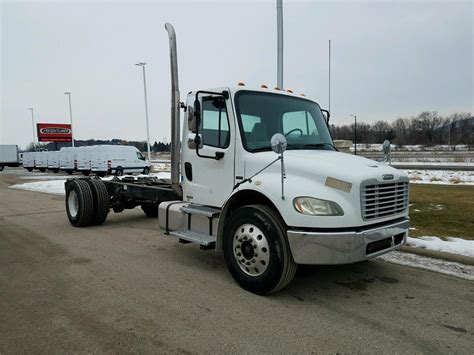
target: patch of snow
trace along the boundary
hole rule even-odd
[[[391,263],[413,267],[432,271],[474,281],[474,266],[461,264],[459,263],[446,261],[444,260],[431,258],[414,254],[394,251],[378,257],[376,259]]]
[[[408,237],[407,241],[407,245],[413,247],[432,250],[467,256],[474,257],[474,240],[467,240],[459,238],[448,237],[443,240],[438,237],[432,236],[425,236],[417,238]]]
[[[474,172],[470,171],[437,170],[403,170],[409,175],[410,183],[421,184],[430,184],[465,185],[474,185]]]
[[[60,180],[53,180],[33,182],[13,185],[8,187],[10,188],[31,191],[40,192],[53,194],[58,195],[65,195],[65,191],[64,186],[65,180],[64,179]]]

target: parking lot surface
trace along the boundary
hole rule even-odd
[[[378,260],[352,265],[332,267],[302,267],[289,287],[274,295],[262,297],[243,291],[231,278],[221,254],[213,251],[202,251],[196,246],[179,244],[176,240],[161,233],[156,219],[146,218],[140,209],[110,215],[104,226],[77,228],[70,226],[65,213],[64,197],[41,193],[9,189],[9,185],[19,182],[22,172],[12,174],[5,170],[0,177],[0,354],[27,352],[52,353],[79,352],[268,353],[336,353],[340,352],[387,353],[471,353],[474,346],[474,282],[431,272],[388,263]]]

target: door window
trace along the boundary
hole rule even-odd
[[[225,101],[223,98],[203,98],[202,105],[202,121],[200,127],[200,133],[202,136],[202,143],[205,145],[220,148],[226,148],[229,146],[230,138],[229,124]]]

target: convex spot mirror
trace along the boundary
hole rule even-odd
[[[287,147],[287,141],[284,135],[280,133],[275,133],[272,137],[270,143],[271,143],[271,147],[274,152],[278,154],[282,154],[286,149]]]
[[[389,140],[385,140],[383,143],[383,152],[386,157],[389,153],[390,155],[391,149],[391,144]]]
[[[195,150],[197,146],[200,150],[203,146],[201,136],[191,132],[188,133],[188,137],[187,144],[189,149],[191,149]]]

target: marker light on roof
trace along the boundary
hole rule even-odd
[[[299,94],[304,97],[307,95],[303,94]]]
[[[282,90],[278,87],[274,87],[274,90],[280,90],[278,91]]]
[[[245,86],[245,83],[241,82],[238,82],[238,86]]]
[[[260,87],[264,89],[267,89],[268,87],[268,86],[264,84],[263,83]]]
[[[285,90],[290,93],[292,93],[294,92],[290,89]]]

